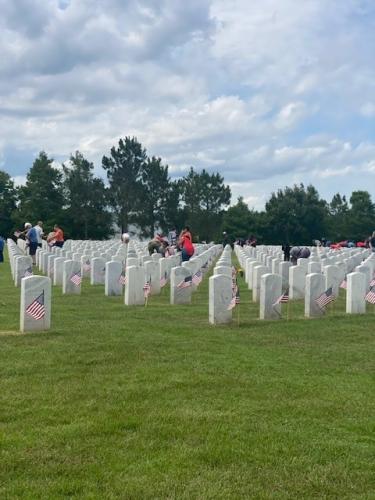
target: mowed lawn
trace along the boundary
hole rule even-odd
[[[295,498],[375,499],[375,390],[374,377],[375,355],[375,309],[370,305],[366,316],[348,316],[344,314],[344,293],[322,320],[304,320],[302,303],[283,305],[283,321],[262,322],[257,319],[258,307],[250,303],[251,295],[241,279],[241,303],[230,326],[213,327],[208,324],[208,277],[194,295],[192,306],[169,306],[168,286],[159,297],[151,298],[147,307],[125,307],[122,298],[104,297],[104,287],[84,284],[81,297],[62,296],[60,287],[53,290],[52,330],[48,332],[19,335],[19,290],[12,285],[9,267],[5,262],[0,268],[0,498],[186,499]]]

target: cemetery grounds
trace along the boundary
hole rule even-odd
[[[303,300],[284,304],[282,321],[258,321],[259,305],[251,303],[251,294],[240,277],[241,302],[234,311],[232,325],[215,327],[208,324],[208,275],[193,296],[190,306],[170,306],[168,285],[159,296],[152,296],[146,307],[126,307],[122,297],[104,297],[104,286],[92,286],[84,279],[81,296],[62,296],[61,287],[54,287],[52,303],[52,330],[44,333],[19,334],[19,289],[12,284],[9,263],[0,264],[0,364],[1,380],[0,403],[0,498],[179,498],[225,499],[252,498],[352,498],[375,499],[375,395],[374,372],[375,346],[375,306],[367,305],[367,315],[345,315],[345,291],[340,289],[340,298],[328,306],[326,315],[322,319],[304,320]]]

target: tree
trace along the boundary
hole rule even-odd
[[[142,210],[138,217],[138,221],[143,230],[143,234],[153,237],[157,227],[165,227],[167,218],[166,216],[170,183],[168,172],[168,166],[163,166],[161,158],[152,157],[151,159],[149,158],[143,163],[141,173],[141,180],[142,184],[141,197]]]
[[[231,197],[231,192],[229,186],[224,185],[224,179],[219,173],[213,174],[209,174],[204,168],[199,174],[191,167],[186,177],[181,180],[182,199],[185,204],[184,208],[188,223],[196,234],[202,239],[211,240],[218,236],[222,222],[223,208],[229,205]]]
[[[34,224],[39,220],[42,220],[46,226],[52,226],[59,221],[62,211],[63,202],[62,183],[62,172],[52,166],[53,159],[49,158],[43,150],[35,160],[27,176],[26,185],[20,188],[20,203],[19,212],[21,220],[26,220]]]
[[[320,198],[316,189],[311,184],[305,189],[304,185],[300,184],[293,187],[294,188],[287,187],[283,190],[278,190],[277,193],[272,193],[270,200],[266,204],[266,214],[268,230],[267,238],[269,242],[275,243],[286,242],[298,244],[311,244],[313,239],[318,239],[325,231],[325,226],[327,215],[327,206],[325,201]]]
[[[109,157],[103,156],[102,163],[103,168],[107,173],[109,184],[110,203],[115,211],[115,218],[122,232],[128,229],[129,223],[136,222],[140,204],[140,198],[142,190],[141,180],[142,168],[146,159],[146,151],[135,137],[125,137],[125,139],[119,139],[118,148],[112,147],[110,153]]]
[[[13,219],[17,206],[16,207],[17,198],[17,193],[12,180],[8,173],[0,170],[0,235],[5,236],[5,237],[10,235],[12,231],[14,222],[13,223]]]
[[[348,238],[348,225],[349,207],[345,195],[341,197],[342,196],[338,193],[333,196],[332,200],[329,205],[328,209],[329,213],[328,220],[328,229],[329,239],[336,241],[340,241],[344,240]]]
[[[358,241],[363,240],[370,235],[375,228],[375,207],[372,202],[370,194],[366,191],[359,190],[352,192],[350,199],[351,207],[349,211],[349,222],[348,233],[351,239]]]
[[[258,228],[258,215],[255,211],[250,211],[248,206],[244,201],[243,197],[239,197],[237,203],[231,207],[224,213],[223,222],[223,231],[225,231],[232,237],[236,239],[238,238],[247,239],[250,234],[252,234],[259,237]]]
[[[111,233],[112,227],[112,218],[107,208],[108,203],[106,190],[103,181],[93,176],[94,165],[84,158],[82,154],[77,151],[70,159],[69,163],[63,164],[64,180],[64,188],[66,200],[66,225],[69,229],[70,236],[74,238],[89,239],[87,238],[98,239],[107,238]]]

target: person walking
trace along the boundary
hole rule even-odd
[[[25,229],[26,233],[25,235],[27,243],[27,245],[29,249],[29,254],[32,258],[32,261],[35,266],[36,261],[35,259],[36,251],[38,247],[38,236],[35,227],[32,227],[31,223],[25,223]]]
[[[43,223],[42,221],[38,221],[37,225],[35,226],[34,227],[37,233],[38,241],[38,247],[42,248],[42,242],[44,234],[43,227]]]

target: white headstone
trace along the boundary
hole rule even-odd
[[[232,320],[232,309],[228,309],[232,298],[232,280],[230,276],[226,275],[214,275],[209,278],[209,322],[212,324],[217,324],[230,323]]]
[[[137,266],[131,266],[126,268],[127,283],[125,290],[125,305],[131,306],[132,305],[144,305],[145,302],[143,286],[144,286],[144,271],[143,267]]]
[[[305,316],[309,318],[318,317],[324,314],[324,312],[319,306],[315,300],[324,292],[325,288],[325,277],[320,273],[312,273],[307,275],[306,276],[305,306]]]
[[[108,261],[105,266],[106,271],[105,272],[105,296],[121,296],[123,289],[123,285],[121,281],[121,275],[123,270],[121,262],[115,261]]]
[[[81,266],[80,262],[73,260],[66,260],[63,264],[63,294],[81,294],[81,283],[82,279],[81,272]]]
[[[349,314],[362,314],[366,312],[366,306],[365,295],[367,290],[366,287],[366,277],[365,273],[359,272],[355,272],[347,275],[347,281],[346,304],[346,312]]]
[[[281,304],[276,304],[276,301],[280,298],[282,291],[282,277],[278,274],[264,274],[261,276],[260,287],[260,319],[280,319],[281,315]]]
[[[41,276],[30,276],[22,279],[21,284],[20,320],[20,332],[49,330],[51,321],[51,282],[50,278]]]

